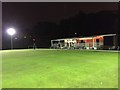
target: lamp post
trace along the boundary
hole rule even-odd
[[[13,49],[13,44],[12,37],[16,32],[14,28],[10,28],[6,30],[8,31],[7,32],[11,37],[11,49]]]

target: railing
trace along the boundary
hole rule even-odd
[[[51,47],[51,48],[60,49],[94,49],[103,50],[103,49],[107,50],[116,49],[118,47],[114,46],[104,46],[103,43],[94,43],[94,48],[93,45],[90,46],[84,43],[80,43],[80,44],[69,45],[61,44],[62,45],[57,44],[53,44]]]

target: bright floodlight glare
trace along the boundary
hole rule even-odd
[[[13,35],[16,33],[15,29],[11,28],[10,27],[7,31],[8,34],[12,36]]]

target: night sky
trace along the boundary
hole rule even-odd
[[[70,2],[72,3],[68,2],[59,3],[61,2],[54,3],[52,2],[48,3],[38,2],[40,3],[30,2],[25,3],[16,2],[18,3],[8,2],[3,2],[2,5],[2,22],[3,26],[2,24],[3,31],[2,29],[3,37],[3,46],[5,49],[10,48],[10,44],[9,46],[10,40],[10,35],[9,37],[6,33],[6,29],[10,27],[14,27],[15,28],[17,32],[16,36],[23,36],[24,38],[24,33],[21,32],[23,32],[27,33],[31,32],[30,30],[31,28],[33,33],[34,31],[32,28],[39,22],[52,22],[57,24],[61,22],[60,21],[74,16],[80,12],[81,11],[85,12],[86,13],[94,13],[102,11],[114,11],[118,10],[118,3],[109,3],[111,2],[103,3],[98,2],[96,3],[90,3],[74,2],[76,3]],[[55,31],[55,33],[58,33],[60,31]],[[47,37],[46,39],[43,40],[47,40]],[[55,37],[58,38],[60,37]]]

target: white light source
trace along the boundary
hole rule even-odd
[[[9,28],[7,31],[8,34],[12,36],[12,34],[13,36],[16,32],[14,28]]]
[[[13,44],[12,37],[16,32],[14,28],[10,28],[6,30],[8,31],[7,32],[11,37],[11,49],[13,49]]]

